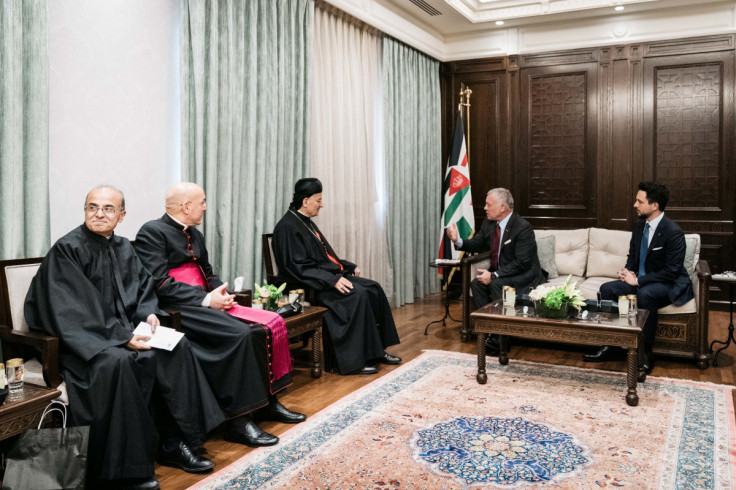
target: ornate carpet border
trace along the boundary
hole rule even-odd
[[[427,350],[416,358],[338,401],[283,434],[279,446],[256,449],[230,465],[190,488],[253,489],[267,483],[287,468],[300,464],[311,451],[327,446],[343,431],[362,421],[373,410],[389,402],[392,397],[437,368],[450,365],[461,366],[475,373],[477,359],[475,355],[435,350]],[[669,392],[682,401],[674,408],[667,440],[668,447],[674,449],[665,456],[659,488],[692,488],[694,475],[710,474],[708,481],[698,479],[697,488],[732,488],[734,480],[733,470],[736,466],[736,428],[732,395],[733,386],[667,378],[648,377],[646,382],[639,385],[640,404],[646,404],[647,392]],[[486,367],[489,378],[496,373],[513,370],[519,375],[533,374],[540,369],[547,369],[546,375],[553,379],[569,379],[583,383],[595,378],[598,383],[620,385],[623,394],[626,383],[626,374],[599,370],[513,360],[506,367],[490,361]],[[714,410],[701,410],[705,406],[712,406]],[[696,458],[700,464],[691,464]]]

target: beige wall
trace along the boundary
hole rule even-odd
[[[179,0],[65,0],[49,2],[50,114],[50,175],[51,243],[83,221],[82,205],[85,193],[96,184],[107,183],[120,187],[126,194],[128,215],[117,231],[131,239],[143,223],[162,214],[165,190],[180,174],[180,153],[178,36]]]

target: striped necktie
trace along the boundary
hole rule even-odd
[[[650,227],[649,223],[646,223],[644,231],[642,237],[640,248],[639,267],[639,271],[638,276],[641,277],[646,274],[645,265],[646,258],[648,250],[649,242],[649,231]]]

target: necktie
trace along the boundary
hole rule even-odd
[[[501,235],[501,229],[499,224],[497,224],[494,235],[492,243],[491,252],[491,270],[494,271],[498,270],[498,259],[500,247]]]
[[[650,226],[647,222],[644,230],[640,247],[639,268],[638,276],[641,277],[645,275],[645,262],[647,254],[649,243],[649,230]]]

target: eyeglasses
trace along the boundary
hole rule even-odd
[[[89,204],[84,207],[84,209],[88,214],[95,215],[100,209],[106,216],[110,217],[114,216],[119,209],[114,206],[110,205],[106,205],[101,207],[97,205],[93,204]]]

